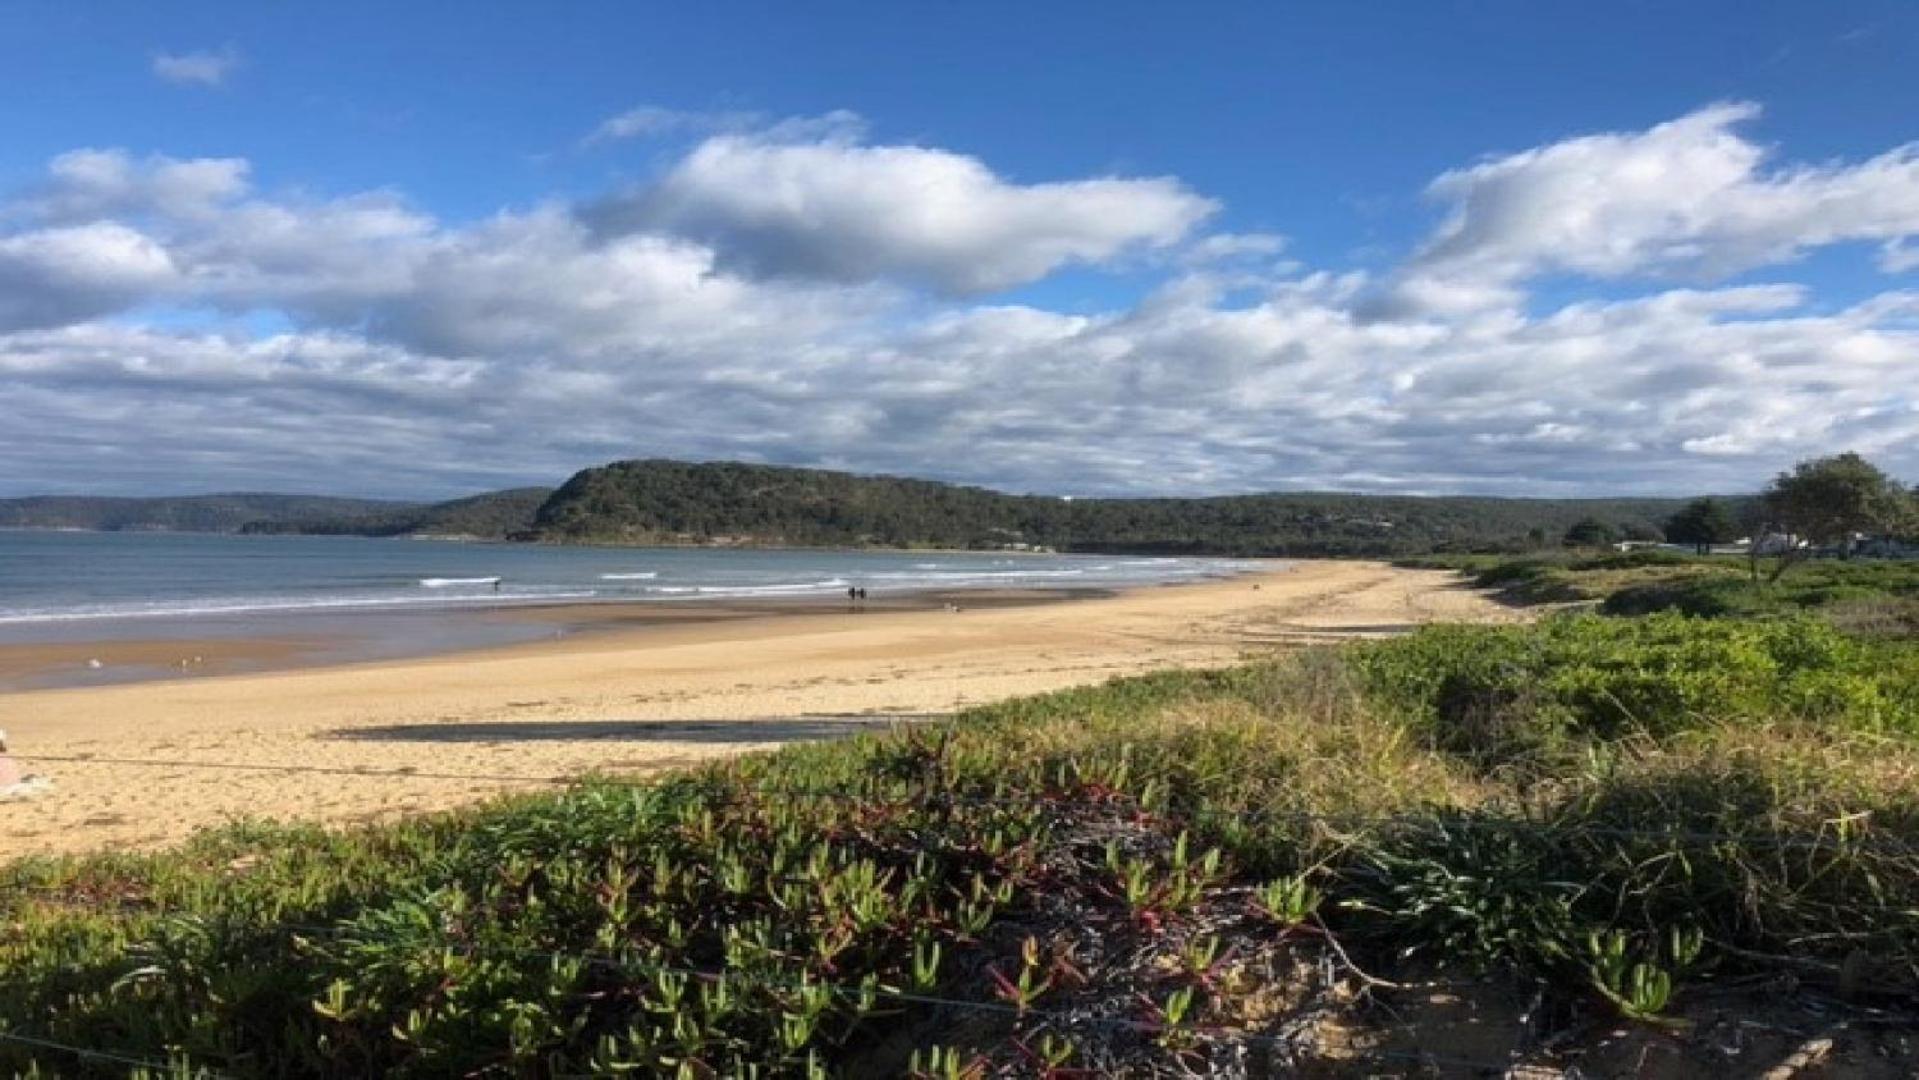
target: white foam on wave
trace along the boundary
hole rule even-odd
[[[758,585],[664,586],[653,587],[647,591],[657,594],[709,596],[741,596],[790,594],[842,589],[848,587],[850,583],[841,577],[826,580],[801,583]]]
[[[445,588],[472,585],[493,585],[499,583],[502,579],[498,576],[484,576],[480,577],[435,577],[423,578],[418,581],[420,585],[427,588]]]
[[[876,580],[913,582],[917,581],[944,584],[957,580],[990,580],[1067,577],[1082,576],[1089,572],[1087,568],[1078,568],[1051,570],[999,570],[983,568],[975,570],[953,570],[914,572],[891,571],[878,572],[864,576],[861,580]]]
[[[0,624],[18,624],[154,617],[187,617],[239,614],[369,610],[403,607],[425,608],[457,606],[481,606],[591,599],[600,595],[591,590],[535,593],[488,594],[471,596],[364,596],[321,599],[220,598],[199,602],[105,605],[89,608],[0,611]]]
[[[618,581],[625,580],[650,580],[658,578],[658,571],[649,571],[645,572],[615,573],[603,573],[598,575],[600,580]]]

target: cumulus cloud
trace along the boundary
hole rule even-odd
[[[1404,270],[1395,298],[1404,310],[1449,312],[1515,301],[1526,278],[1562,272],[1609,280],[1648,276],[1711,282],[1748,269],[1791,261],[1813,248],[1845,241],[1874,241],[1886,245],[1882,265],[1890,271],[1912,266],[1902,241],[1919,231],[1919,145],[1905,144],[1860,162],[1768,167],[1769,150],[1739,134],[1737,127],[1760,116],[1757,105],[1725,102],[1641,131],[1577,137],[1444,173],[1429,186],[1429,194],[1449,208],[1444,224]]]
[[[0,238],[0,330],[57,326],[105,314],[136,303],[170,286],[176,271],[167,253],[149,238],[135,230],[116,223],[103,223],[47,229]]]
[[[656,184],[594,208],[591,217],[605,231],[663,230],[711,244],[728,264],[752,273],[856,281],[893,277],[956,294],[979,294],[1029,283],[1071,263],[1100,264],[1136,248],[1164,248],[1177,242],[1218,207],[1172,178],[1102,178],[1023,184],[1006,181],[974,157],[915,146],[870,146],[839,138],[794,141],[777,133],[719,135],[703,142]]]
[[[597,240],[572,214],[550,208],[521,215],[506,215],[475,229],[439,235],[421,248],[411,286],[382,297],[373,307],[379,329],[419,348],[461,354],[532,352],[576,357],[617,355],[654,364],[682,363],[716,340],[781,349],[844,324],[867,301],[858,290],[812,290],[753,282],[718,271],[712,249],[674,237],[640,234]]]
[[[582,207],[556,202],[451,225],[390,191],[321,196],[255,191],[246,162],[76,150],[0,210],[0,466],[12,490],[311,487],[310,476],[369,493],[417,495],[557,479],[578,466],[630,455],[728,457],[936,476],[1021,490],[1154,494],[1310,488],[1553,494],[1741,490],[1802,455],[1858,448],[1907,476],[1919,473],[1919,411],[1909,391],[1919,350],[1919,294],[1896,289],[1836,309],[1805,284],[1681,282],[1774,263],[1838,240],[1889,242],[1887,261],[1902,259],[1903,150],[1851,165],[1774,166],[1730,129],[1744,112],[1711,110],[1639,133],[1576,138],[1456,170],[1436,183],[1452,210],[1436,235],[1382,281],[1282,264],[1283,240],[1269,233],[1194,234],[1213,204],[1175,181],[1094,178],[1021,185],[960,154],[798,129],[708,136],[652,186]],[[1139,302],[1088,314],[965,296],[1040,278],[1064,265],[1104,265],[1137,249],[1163,281]],[[1656,282],[1643,296],[1601,292],[1535,313],[1527,281],[1542,273]],[[1574,199],[1568,154],[1616,188],[1643,169],[1665,178],[1636,195],[1594,189]],[[1382,296],[1412,297],[1404,317],[1378,318]],[[1653,189],[1675,193],[1659,213]]]
[[[175,53],[159,52],[151,58],[151,72],[164,81],[176,84],[214,87],[221,86],[242,61],[239,53],[230,46],[219,50]]]
[[[15,207],[16,211],[55,221],[86,221],[112,216],[158,215],[165,218],[199,218],[246,193],[250,164],[238,158],[175,159],[160,154],[138,159],[121,149],[88,149],[64,152],[49,163],[45,180]]]

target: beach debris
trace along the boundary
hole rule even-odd
[[[11,801],[30,797],[43,793],[51,787],[51,779],[42,775],[26,774],[8,752],[4,730],[0,732],[0,802]]]

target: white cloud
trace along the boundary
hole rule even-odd
[[[1752,268],[1790,261],[1812,248],[1847,241],[1885,242],[1885,270],[1911,267],[1900,241],[1919,232],[1919,145],[1906,144],[1861,162],[1768,167],[1769,151],[1735,130],[1760,115],[1755,104],[1717,104],[1641,132],[1611,133],[1573,138],[1444,173],[1428,189],[1450,211],[1438,232],[1405,269],[1393,300],[1399,310],[1446,312],[1515,301],[1519,282],[1545,273],[1568,273],[1603,279],[1654,277],[1714,281]]]
[[[754,273],[851,281],[895,278],[958,294],[978,294],[1026,284],[1071,263],[1100,264],[1138,248],[1164,248],[1177,242],[1218,207],[1171,178],[1102,178],[1030,184],[1009,183],[973,157],[917,146],[868,146],[843,138],[791,141],[776,134],[723,134],[701,143],[657,184],[597,208],[596,219],[608,231],[666,230],[711,244],[726,263]]]
[[[182,160],[155,154],[139,161],[121,149],[80,149],[61,154],[49,163],[46,180],[19,205],[18,210],[53,221],[87,221],[112,216],[158,215],[167,218],[191,218],[203,216],[243,195],[248,189],[249,163],[238,158],[210,158]]]
[[[1258,261],[1269,261],[1285,249],[1286,241],[1284,237],[1274,233],[1251,232],[1247,233],[1218,233],[1205,236],[1191,243],[1182,254],[1183,261],[1190,265],[1201,265]]]
[[[173,84],[216,87],[224,84],[227,78],[240,64],[241,58],[237,50],[229,46],[216,51],[195,51],[179,53],[156,53],[151,59],[151,71],[157,77]]]
[[[167,253],[147,236],[117,223],[104,222],[86,225],[45,229],[0,238],[0,330],[56,326],[111,313],[168,287],[175,279],[175,268]]]
[[[680,364],[718,340],[782,350],[841,324],[865,303],[860,291],[807,289],[757,283],[718,271],[710,248],[672,237],[634,234],[597,241],[577,219],[556,207],[520,215],[505,215],[476,229],[442,234],[423,247],[410,287],[383,297],[373,306],[379,329],[420,347],[459,354],[521,352],[577,357],[619,355],[653,364]]]
[[[590,144],[676,134],[740,130],[764,126],[763,114],[742,110],[684,110],[649,104],[637,106],[608,118],[600,124],[582,142]]]
[[[407,495],[556,479],[578,466],[629,455],[733,457],[927,475],[1020,489],[1152,493],[1309,487],[1518,493],[1677,492],[1747,489],[1799,456],[1855,447],[1909,477],[1919,473],[1919,412],[1911,394],[1919,348],[1919,293],[1891,290],[1835,311],[1805,284],[1672,287],[1625,299],[1590,296],[1531,314],[1527,278],[1548,272],[1614,279],[1780,261],[1838,237],[1892,244],[1906,180],[1893,152],[1855,166],[1725,168],[1739,154],[1699,115],[1648,132],[1549,145],[1441,180],[1458,201],[1456,219],[1387,281],[1412,317],[1380,320],[1377,281],[1280,265],[1282,242],[1271,234],[1192,235],[1212,204],[1173,180],[1089,179],[1018,185],[961,154],[797,129],[707,138],[650,189],[585,209],[556,202],[450,225],[388,191],[323,197],[254,191],[246,163],[78,151],[54,160],[43,183],[0,210],[0,477],[21,488],[285,487],[317,474],[356,489]],[[1090,314],[946,297],[1034,280],[1064,265],[1109,263],[1143,247],[1163,283],[1138,303]],[[1648,150],[1676,198],[1662,215],[1649,191],[1585,208],[1554,193],[1578,169],[1509,165],[1576,158],[1622,186],[1606,161],[1675,140],[1707,151]],[[1810,184],[1818,213],[1780,211],[1777,187]],[[1703,188],[1768,210],[1728,214],[1688,193]],[[137,325],[142,310],[164,309],[175,329]],[[1517,220],[1539,222],[1556,243],[1536,242]],[[286,330],[249,332],[263,311]]]

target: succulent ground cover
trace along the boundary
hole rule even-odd
[[[641,785],[608,778],[457,814],[356,831],[239,824],[172,852],[15,864],[0,881],[0,1010],[8,1033],[224,1075],[924,1075],[1255,1075],[1361,1067],[1390,1076],[1445,1071],[1447,1056],[1401,1020],[1467,999],[1496,1062],[1573,1063],[1616,1025],[1666,1043],[1709,1027],[1696,1011],[1788,980],[1804,1000],[1892,1015],[1911,1009],[1919,956],[1919,751],[1911,743],[1910,671],[1823,624],[1583,617],[1514,629],[1443,628],[1353,649],[1298,652],[1224,672],[1163,674],[994,706],[945,723],[802,747]],[[4,1066],[45,1075],[126,1075],[129,1065],[0,1041]]]

